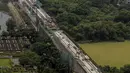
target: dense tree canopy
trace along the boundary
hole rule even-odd
[[[28,47],[28,50],[25,50],[25,53],[23,53],[19,60],[21,65],[26,66],[24,67],[28,66],[32,67],[36,66],[37,68],[38,73],[67,73],[71,72],[71,69],[69,69],[69,66],[67,62],[63,62],[61,59],[61,54],[59,50],[55,47],[50,39],[44,39],[42,42],[40,37],[37,37],[37,41],[33,44],[32,45],[29,49]]]
[[[40,57],[41,61],[39,67],[38,65],[39,71],[39,73],[43,73],[41,72],[48,73],[53,73],[51,72],[56,73],[68,73],[68,65],[66,63],[62,63],[60,59],[61,54],[60,53],[58,49],[55,48],[57,47],[55,47],[50,39],[46,39],[48,40],[44,40],[43,42],[38,42],[34,44],[33,43],[32,50],[32,51],[36,52],[41,58]]]
[[[25,52],[24,52],[22,56],[21,56],[19,60],[21,65],[25,66],[28,65],[33,66],[37,66],[40,62],[40,58],[35,52],[27,51]]]
[[[108,66],[100,67],[103,73],[130,73],[130,65],[128,64],[126,65],[125,65],[119,69],[115,67],[111,67],[107,65]]]
[[[43,8],[52,16],[56,18],[57,22],[59,25],[61,29],[65,30],[68,34],[72,35],[73,38],[77,41],[122,41],[126,39],[129,39],[130,32],[129,28],[130,29],[129,23],[130,19],[130,9],[129,11],[127,7],[123,7],[126,5],[118,6],[117,5],[119,0],[40,0],[43,4]],[[121,0],[120,2],[122,2]]]

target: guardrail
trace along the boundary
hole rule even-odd
[[[78,48],[86,55],[90,58],[90,61],[99,69],[100,73],[101,71],[98,64],[85,52],[78,44],[79,43],[77,43],[73,40],[71,36],[68,35],[70,34],[68,34],[64,31],[62,32],[66,35],[67,35],[67,36]]]

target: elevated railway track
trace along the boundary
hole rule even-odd
[[[81,52],[81,49],[68,38],[69,37],[65,35],[62,31],[63,30],[59,30],[58,26],[56,25],[52,19],[41,7],[37,6],[36,5],[36,0],[20,0],[19,4],[25,11],[32,20],[34,24],[35,27],[39,28],[40,26],[43,30],[43,31],[47,33],[47,35],[51,38],[53,42],[56,46],[57,48],[61,48],[59,43],[58,45],[57,42],[60,42],[64,48],[66,50],[72,55],[76,63],[78,63],[83,70],[84,71],[76,71],[75,69],[76,73],[102,73],[99,69],[91,60],[88,55],[84,54],[82,50]],[[38,20],[40,21],[39,26],[39,27],[36,27],[38,26],[34,23],[38,22],[33,19],[33,18],[37,19],[38,16]],[[32,15],[35,14],[36,16]]]

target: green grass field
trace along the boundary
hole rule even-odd
[[[87,44],[89,43],[85,44],[80,44],[80,45],[87,54],[99,65],[105,66],[104,65],[116,66],[117,68],[121,67],[126,64],[130,64],[130,41],[126,41],[124,42],[107,42],[97,43]]]
[[[0,66],[4,66],[11,67],[10,63],[10,59],[0,59]]]

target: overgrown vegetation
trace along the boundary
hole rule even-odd
[[[68,64],[64,62],[64,64],[61,60],[61,54],[56,47],[55,47],[50,39],[46,39],[46,40],[44,39],[41,43],[41,39],[39,40],[37,40],[37,42],[33,44],[30,48],[29,50],[22,54],[24,55],[20,57],[20,64],[24,66],[26,68],[28,68],[28,66],[33,68],[35,65],[37,68],[38,73],[69,73],[72,71],[69,69],[69,65]]]
[[[108,66],[100,67],[103,72],[104,73],[130,73],[130,65],[125,65],[119,69],[115,68],[117,67],[112,67]]]
[[[118,0],[70,0],[40,0],[43,4],[43,8],[51,15],[56,18],[58,25],[59,23],[60,28],[64,30],[74,38],[74,40],[79,41],[87,41],[91,42],[100,41],[123,41],[127,39],[130,39],[129,36],[130,38],[130,13],[129,6],[123,5],[119,7],[117,6]]]

